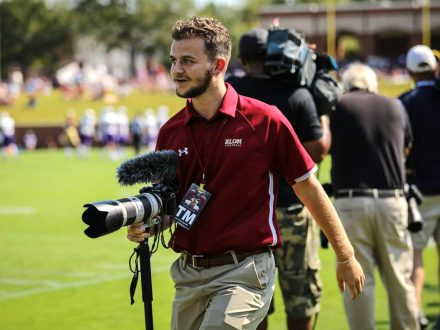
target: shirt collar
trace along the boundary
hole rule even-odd
[[[227,90],[219,109],[213,118],[217,117],[219,113],[226,115],[226,116],[235,117],[237,109],[238,103],[238,95],[237,93],[230,84],[225,82]],[[201,118],[201,116],[197,113],[193,107],[192,103],[192,99],[187,99],[186,106],[184,109],[185,112],[184,121],[185,126],[193,118]]]

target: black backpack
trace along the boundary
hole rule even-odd
[[[334,110],[337,102],[342,93],[342,89],[335,79],[331,76],[330,71],[337,70],[337,65],[333,58],[328,54],[316,52],[309,47],[303,36],[293,29],[285,29],[275,28],[269,30],[265,63],[265,72],[274,77],[278,77],[298,86],[304,86],[309,89],[314,99],[317,108],[320,115],[329,114]]]

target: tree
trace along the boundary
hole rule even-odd
[[[232,56],[231,63],[232,65],[237,61],[238,49],[237,45],[240,37],[243,33],[252,28],[259,26],[258,15],[261,6],[275,3],[281,0],[245,0],[241,5],[237,6],[238,5],[227,6],[223,4],[214,3],[210,3],[200,10],[200,16],[209,16],[218,18],[227,27],[231,34],[233,42]]]
[[[3,79],[6,76],[7,70],[11,65],[16,64],[20,65],[25,72],[32,67],[37,66],[45,68],[49,73],[53,72],[61,59],[68,54],[72,54],[72,32],[69,26],[70,18],[68,11],[61,7],[55,7],[49,10],[41,0],[13,0],[0,2],[0,21],[1,43],[1,74]]]
[[[193,0],[182,0],[178,1],[172,0],[100,0],[77,0],[74,9],[77,19],[75,26],[80,35],[91,35],[104,44],[108,50],[118,47],[128,49],[131,55],[131,70],[134,74],[134,59],[137,53],[141,53],[162,57],[163,62],[168,56],[170,40],[170,32],[172,24],[178,19],[190,15],[194,10]]]

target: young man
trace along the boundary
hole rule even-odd
[[[301,203],[289,184],[284,178],[280,178],[276,213],[282,241],[282,246],[274,251],[275,260],[279,275],[279,282],[283,297],[287,319],[287,330],[311,330],[313,325],[313,317],[319,312],[320,306],[319,301],[322,294],[322,287],[318,272],[320,265],[318,253],[318,239],[316,222],[312,218],[309,212]],[[298,86],[284,78],[271,76],[264,72],[264,66],[268,33],[267,29],[255,28],[248,31],[240,38],[239,47],[239,56],[246,75],[242,77],[232,77],[228,81],[240,95],[249,96],[278,107],[283,114],[290,122],[307,152],[315,163],[320,163],[330,149],[331,140],[328,116],[319,116],[312,96],[307,88]],[[258,330],[267,329],[267,318],[259,325]],[[269,314],[274,311],[272,300]]]
[[[203,329],[220,328],[255,329],[267,313],[274,289],[276,270],[272,250],[279,246],[280,238],[274,210],[277,196],[278,178],[284,176],[300,199],[308,208],[333,245],[338,262],[337,277],[341,291],[348,287],[354,300],[362,291],[364,275],[337,215],[322,187],[313,175],[315,165],[303,148],[286,118],[274,107],[250,98],[239,96],[232,87],[223,81],[231,52],[231,38],[229,32],[219,21],[210,18],[194,17],[176,22],[172,32],[173,41],[170,54],[172,64],[171,75],[176,85],[176,94],[187,99],[186,107],[175,115],[160,129],[156,150],[175,150],[180,156],[178,173],[180,184],[180,198],[195,186],[208,202],[190,229],[178,225],[172,240],[172,248],[181,255],[170,267],[176,290],[173,304],[172,329]],[[128,238],[136,243],[150,236],[139,223],[128,228]]]

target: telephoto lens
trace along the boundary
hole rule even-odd
[[[83,231],[89,238],[96,238],[114,232],[124,226],[143,221],[148,228],[153,225],[152,221],[160,212],[162,208],[162,203],[161,196],[154,193],[148,192],[136,196],[115,200],[109,200],[86,204],[83,206],[87,208],[82,215],[82,219],[89,227]]]

